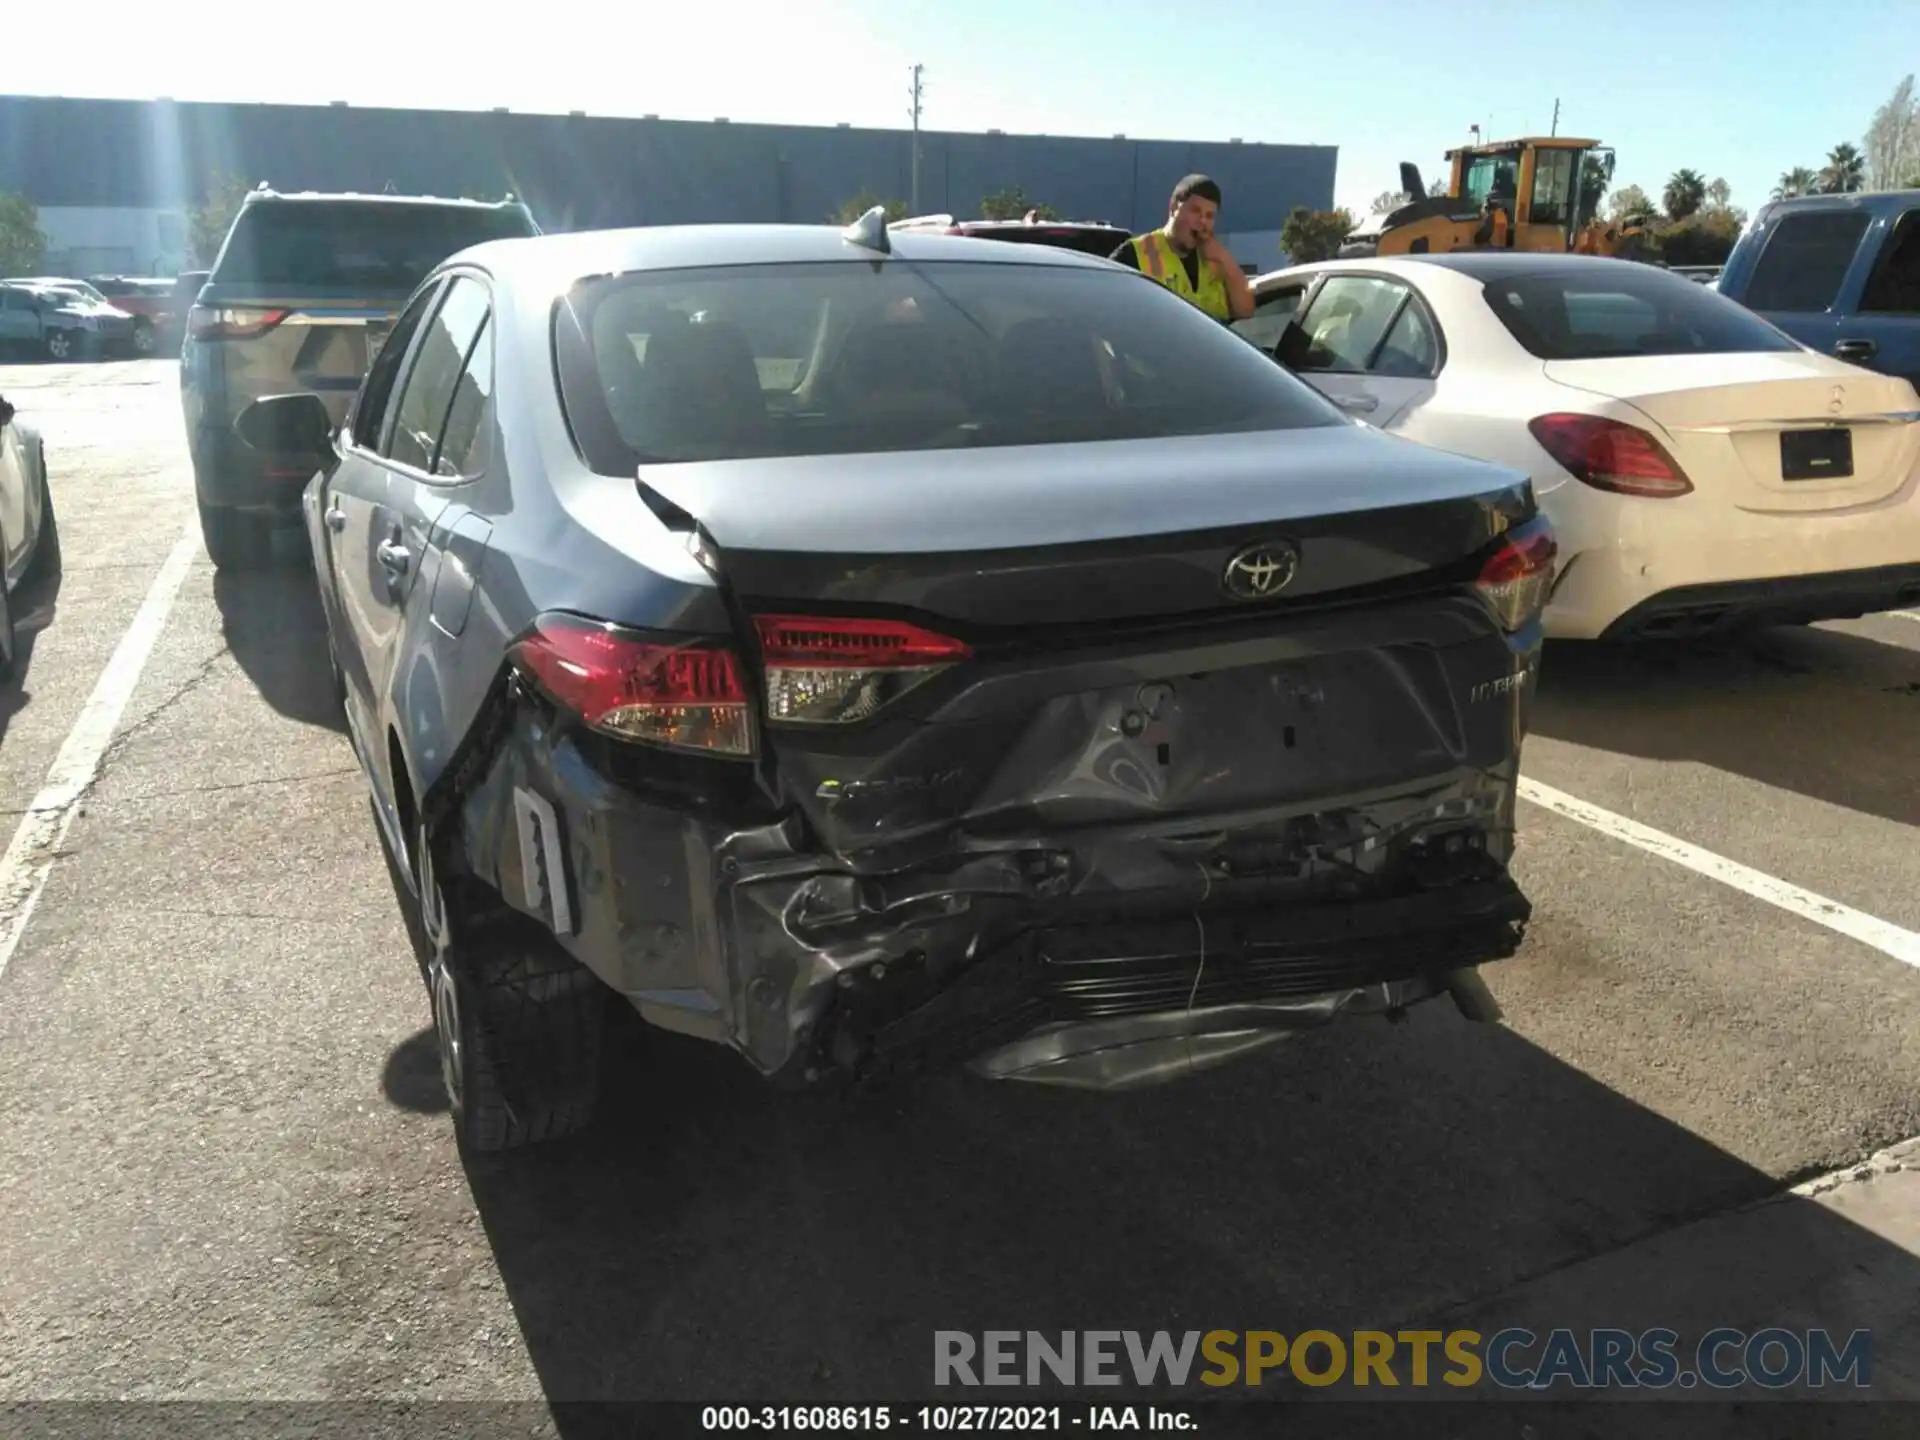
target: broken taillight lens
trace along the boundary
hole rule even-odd
[[[1554,413],[1537,417],[1529,422],[1530,432],[1555,461],[1580,481],[1596,489],[1643,498],[1673,498],[1691,493],[1693,487],[1677,462],[1654,435],[1645,430],[1601,416],[1572,413]]]
[[[972,653],[968,644],[903,621],[763,614],[756,622],[766,676],[768,718],[773,721],[823,724],[850,723],[862,720]]]
[[[1475,585],[1506,631],[1518,631],[1535,619],[1544,608],[1552,588],[1557,545],[1553,530],[1545,517],[1538,517],[1506,533],[1501,546],[1485,564]]]
[[[510,658],[558,703],[592,729],[625,740],[708,754],[750,756],[753,750],[750,707],[738,660],[729,648],[702,640],[631,630],[580,616],[543,614],[512,649]]]

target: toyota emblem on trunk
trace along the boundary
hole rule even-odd
[[[1241,599],[1261,599],[1276,594],[1292,582],[1297,572],[1299,557],[1297,550],[1287,542],[1270,542],[1241,550],[1227,562],[1223,575],[1223,584],[1229,594]]]

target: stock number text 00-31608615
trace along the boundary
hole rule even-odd
[[[850,1406],[810,1405],[802,1406],[711,1406],[702,1408],[701,1428],[706,1431],[855,1431],[958,1432],[1059,1431],[1071,1428],[1086,1428],[1085,1418],[1071,1415],[1058,1406],[912,1406],[898,1405]]]

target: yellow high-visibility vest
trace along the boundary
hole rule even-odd
[[[1217,320],[1227,322],[1232,319],[1227,288],[1219,272],[1202,260],[1198,266],[1200,281],[1197,290],[1189,280],[1185,265],[1162,231],[1156,230],[1133,238],[1132,242],[1138,266],[1142,272],[1186,299]]]

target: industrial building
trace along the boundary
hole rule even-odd
[[[19,192],[36,205],[50,242],[42,273],[173,273],[190,265],[190,210],[204,202],[217,175],[286,190],[342,190],[522,198],[545,230],[692,222],[821,222],[862,191],[907,202],[913,185],[913,138],[906,130],[762,125],[707,121],[352,107],[0,96],[0,192]],[[1292,206],[1332,207],[1336,147],[923,131],[919,138],[919,212],[977,216],[984,197],[1015,187],[1068,218],[1122,223],[1137,233],[1164,221],[1167,192],[1182,175],[1198,170],[1217,177],[1225,192],[1222,233],[1241,263],[1265,270],[1279,263],[1278,232]]]

